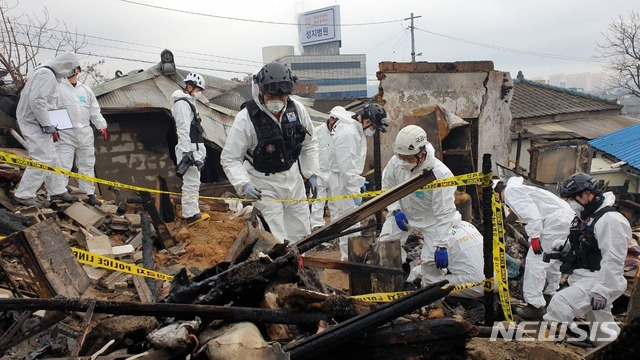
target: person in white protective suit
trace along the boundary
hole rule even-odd
[[[320,169],[318,179],[318,198],[358,194],[364,186],[365,178],[359,174],[363,173],[367,149],[367,143],[363,125],[358,116],[370,119],[372,115],[368,111],[358,115],[348,111],[340,106],[335,106],[330,113],[330,117],[326,123],[316,127],[316,133],[318,140]],[[335,220],[362,203],[362,198],[334,200],[328,201],[331,220]],[[313,228],[326,225],[323,217],[324,209],[324,201],[314,201],[312,205],[312,217],[311,224]],[[347,261],[348,251],[348,236],[343,236],[339,240],[342,261]],[[349,236],[359,236],[358,232]],[[379,123],[386,124],[380,118]],[[352,227],[359,227],[357,223]]]
[[[63,53],[37,67],[31,74],[22,91],[16,111],[16,118],[23,137],[27,143],[29,156],[36,161],[57,167],[61,165],[54,143],[58,139],[59,133],[55,126],[51,122],[48,110],[56,109],[58,96],[58,84],[61,79],[65,79],[73,74],[80,65],[76,55],[72,53]],[[69,194],[64,186],[64,176],[32,168],[27,168],[14,194],[16,201],[23,205],[32,206],[38,204],[35,200],[36,192],[44,182],[45,187],[51,200],[60,200],[68,202],[76,202],[78,198]]]
[[[567,239],[571,223],[575,216],[574,212],[567,203],[547,190],[533,186],[523,185],[523,177],[512,177],[505,184],[501,182],[495,183],[494,190],[499,200],[507,206],[525,224],[525,229],[529,239],[530,248],[526,256],[526,263],[523,281],[523,297],[528,306],[523,309],[516,309],[516,313],[525,319],[539,320],[544,313],[547,300],[558,291],[560,279],[560,261],[554,260],[543,262],[543,251],[550,250],[554,242],[559,240],[563,241]]]
[[[94,138],[92,123],[101,133],[105,142],[108,140],[107,123],[102,115],[95,95],[89,87],[77,80],[80,72],[80,66],[69,79],[62,79],[58,86],[59,94],[58,107],[66,109],[73,127],[69,129],[60,129],[60,137],[56,147],[63,169],[71,170],[75,159],[78,173],[93,177],[95,176],[94,169],[96,159],[95,155]],[[84,180],[78,180],[79,188],[88,194],[88,203],[95,206],[100,205],[100,201],[96,199],[94,183]],[[68,183],[68,177],[65,176],[63,185],[66,187]]]
[[[388,206],[388,214],[378,241],[401,240],[402,245],[414,229],[419,230],[425,239],[421,254],[422,263],[419,269],[411,270],[422,278],[422,285],[425,286],[445,279],[456,285],[480,281],[484,280],[483,271],[483,237],[473,225],[461,220],[461,216],[455,206],[455,187],[445,187],[437,189],[415,192]],[[435,157],[435,149],[427,140],[427,133],[417,125],[408,125],[398,132],[394,146],[395,155],[391,158],[383,171],[382,188],[389,189],[426,170],[431,170],[437,180],[454,176],[448,167]],[[482,284],[461,292],[455,296],[477,298],[484,294]]]
[[[204,131],[201,125],[201,120],[196,108],[196,100],[206,101],[202,93],[206,86],[204,78],[196,73],[190,73],[184,78],[185,90],[176,90],[172,95],[173,102],[172,113],[175,121],[178,140],[175,150],[177,164],[176,173],[183,180],[181,201],[182,209],[182,216],[189,226],[211,218],[207,213],[201,213],[199,205],[200,173],[204,166],[206,157],[206,149],[204,143]]]
[[[626,218],[614,208],[615,196],[610,192],[604,193],[597,188],[597,181],[588,174],[577,173],[557,185],[560,196],[567,199],[572,209],[577,213],[580,220],[573,223],[569,237],[567,241],[558,240],[553,246],[553,251],[563,249],[571,255],[562,259],[562,271],[570,274],[568,279],[569,287],[562,289],[552,297],[546,313],[543,317],[545,321],[572,322],[574,318],[586,316],[591,327],[591,335],[595,331],[595,342],[599,344],[615,340],[620,331],[611,312],[612,304],[627,288],[627,282],[623,274],[624,263],[628,244],[631,240],[631,228]]]
[[[237,115],[227,137],[221,156],[221,164],[230,182],[244,198],[257,200],[253,204],[263,215],[275,239],[281,243],[285,240],[296,242],[310,233],[310,212],[308,202],[281,202],[277,200],[306,199],[306,194],[303,176],[307,178],[313,195],[317,195],[318,149],[314,128],[306,108],[299,102],[290,98],[294,83],[297,79],[286,66],[278,63],[268,63],[253,78],[253,100],[246,102],[243,109]]]

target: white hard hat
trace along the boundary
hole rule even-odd
[[[205,82],[204,78],[200,75],[196,73],[189,73],[185,78],[183,81],[186,83],[189,82],[193,82],[195,86],[199,87],[200,89],[205,90]]]
[[[414,125],[408,125],[400,130],[397,135],[394,145],[394,153],[401,155],[415,155],[419,153],[421,148],[427,145],[427,134],[421,127]]]
[[[329,116],[334,118],[343,120],[346,119],[351,119],[354,114],[356,113],[348,111],[343,107],[341,106],[336,106],[331,109]]]

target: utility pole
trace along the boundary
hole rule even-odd
[[[414,23],[414,19],[421,18],[421,16],[414,16],[414,13],[411,13],[411,17],[403,19],[406,20],[411,20],[410,31],[411,29],[411,56],[412,62],[415,62],[416,53],[415,52],[415,45],[414,28],[415,30]],[[420,54],[417,55],[421,55],[421,52]]]

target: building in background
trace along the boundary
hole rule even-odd
[[[316,99],[358,98],[367,96],[366,65],[366,54],[340,54],[341,40],[339,6],[332,6],[299,14],[299,36],[302,55],[294,55],[294,46],[272,46],[263,48],[263,63],[275,61],[286,64],[299,79],[299,83],[316,89],[312,96]]]
[[[581,92],[594,93],[598,94],[606,90],[606,81],[604,73],[600,72],[595,73],[587,72],[577,73],[568,74],[562,73],[549,75],[549,79],[548,84],[554,86],[565,88]]]

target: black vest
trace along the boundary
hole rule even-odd
[[[594,226],[604,214],[618,210],[613,206],[607,206],[597,211],[584,221],[580,223],[573,222],[569,236],[569,241],[571,245],[571,249],[567,259],[570,264],[563,264],[566,269],[587,269],[592,272],[600,270],[601,266],[600,264],[602,257],[594,231]],[[563,273],[570,273],[573,271],[563,271]]]
[[[271,117],[260,109],[254,100],[250,100],[242,105],[247,108],[249,116],[257,135],[258,143],[253,152],[247,154],[254,168],[258,171],[267,174],[277,173],[289,170],[298,159],[302,149],[302,144],[308,132],[301,122],[300,117],[292,100],[288,100],[286,108],[281,116],[280,124],[276,123]]]
[[[176,100],[175,99],[174,104],[178,102],[178,101],[182,101],[186,102],[189,106],[191,110],[193,115],[192,120],[190,126],[190,138],[191,142],[197,144],[204,143],[204,130],[201,124],[201,120],[198,114],[197,114],[195,106],[188,99],[184,98],[180,98]]]

